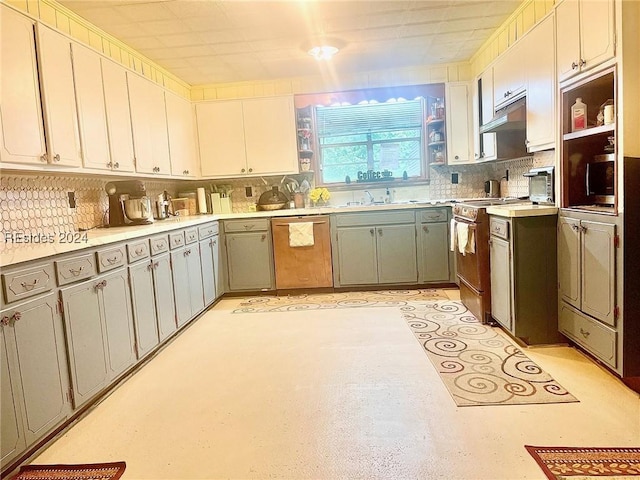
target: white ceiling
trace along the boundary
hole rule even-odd
[[[334,74],[363,72],[420,65],[466,61],[516,8],[522,0],[486,0],[347,1],[341,0],[255,1],[223,0],[58,0],[64,5],[100,28],[119,39],[191,85],[288,78],[326,73],[324,69],[331,68]],[[324,35],[341,40],[345,45],[328,66],[307,55],[304,47],[315,38]]]

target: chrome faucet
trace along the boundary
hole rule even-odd
[[[364,191],[364,192],[368,197],[369,202],[368,202],[371,206],[374,202],[374,198],[372,194],[367,190]]]

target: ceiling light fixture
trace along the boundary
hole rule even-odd
[[[317,61],[325,60],[329,60],[339,51],[338,47],[331,45],[320,45],[318,46],[314,46],[308,50],[308,54],[314,57]]]

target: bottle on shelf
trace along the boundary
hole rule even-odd
[[[587,108],[586,104],[582,102],[582,98],[578,97],[575,102],[571,109],[572,128],[572,132],[573,132],[587,128]]]

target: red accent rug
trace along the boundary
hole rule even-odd
[[[126,462],[114,462],[112,463],[84,464],[72,465],[30,465],[22,466],[18,474],[10,480],[116,480],[120,478],[124,472],[126,467]]]
[[[640,448],[633,447],[607,448],[549,447],[541,447],[524,445],[549,479],[553,480],[574,479],[589,479],[599,477],[615,477],[621,479],[632,477],[640,477]]]

